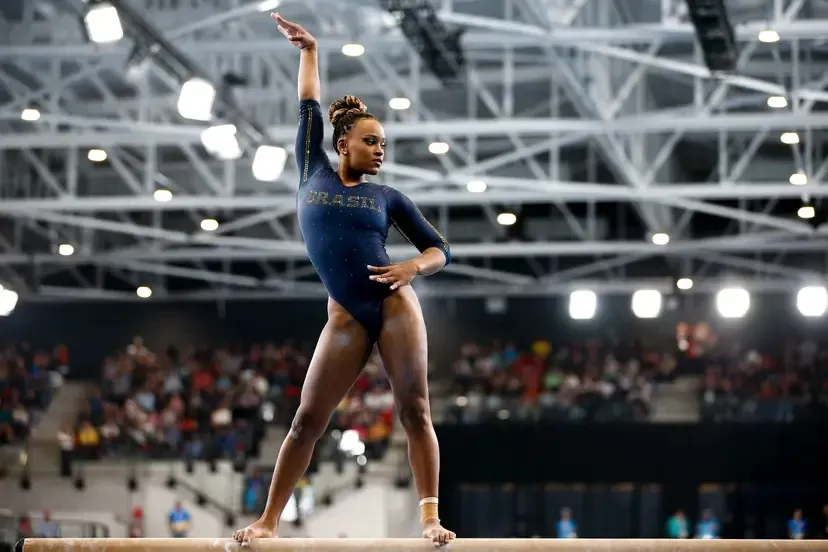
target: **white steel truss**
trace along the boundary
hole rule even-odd
[[[712,76],[703,63],[682,0],[643,0],[634,7],[615,0],[493,0],[436,2],[443,22],[464,27],[465,72],[459,83],[444,86],[432,76],[388,15],[367,0],[281,1],[279,11],[307,26],[319,37],[324,99],[356,93],[383,119],[390,145],[382,179],[407,193],[449,238],[457,264],[420,287],[425,294],[472,296],[557,293],[582,284],[611,293],[624,293],[645,285],[670,287],[673,276],[707,276],[694,289],[703,291],[728,276],[760,290],[784,291],[802,281],[823,278],[828,232],[821,215],[828,161],[825,156],[828,94],[823,38],[828,24],[828,7],[799,0],[775,0],[758,9],[754,3],[729,2],[740,47],[736,73]],[[294,218],[297,173],[289,170],[274,184],[254,181],[248,155],[237,161],[212,160],[199,146],[202,126],[183,121],[174,113],[179,83],[153,65],[137,76],[126,71],[133,44],[97,45],[85,43],[78,21],[80,2],[18,2],[0,14],[0,95],[0,280],[41,299],[133,299],[136,284],[151,284],[157,298],[194,300],[325,295],[307,261]],[[272,2],[238,0],[222,11],[212,1],[135,0],[135,4],[162,35],[216,81],[230,71],[247,80],[233,98],[276,142],[290,147],[295,137],[297,56],[261,11]],[[363,43],[367,53],[356,60],[339,54],[343,43]],[[515,212],[520,224],[508,229],[495,223],[499,211]],[[396,95],[409,97],[412,108],[397,113],[386,106]],[[796,218],[798,206],[812,204],[819,215],[811,222]],[[427,144],[438,139],[451,146],[448,155],[430,155]],[[104,148],[108,162],[98,165],[86,159],[89,148]],[[777,30],[781,42],[765,45],[756,38],[765,29]],[[221,220],[217,232],[201,232],[199,222],[207,216]],[[671,243],[659,247],[649,240],[656,231],[670,234]],[[173,200],[161,204],[152,197],[159,187],[172,191]],[[405,258],[412,250],[396,242],[389,248],[394,258]],[[472,179],[486,182],[486,192],[473,194],[465,188]],[[787,108],[769,108],[769,96],[785,97]],[[26,108],[38,109],[38,121],[20,120]],[[781,133],[797,133],[797,144],[782,144]],[[59,255],[60,244],[73,246],[71,256]],[[636,278],[636,267],[657,279]]]

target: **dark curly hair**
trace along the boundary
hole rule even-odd
[[[331,123],[334,129],[332,138],[334,150],[339,154],[338,145],[338,140],[349,132],[360,119],[376,119],[374,115],[368,112],[368,108],[358,97],[349,95],[335,101],[330,105],[328,115]]]

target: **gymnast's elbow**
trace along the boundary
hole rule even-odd
[[[452,259],[451,250],[449,245],[446,241],[442,240],[441,241],[430,244],[425,251],[435,251],[435,257],[436,255],[438,259],[442,256],[442,263],[437,269],[437,270],[441,269],[450,264]],[[437,256],[436,253],[438,251],[441,255]]]
[[[414,260],[416,266],[417,274],[421,276],[429,276],[438,272],[446,266],[449,262],[451,257],[447,247],[440,245],[428,246],[420,249],[421,253],[419,257]]]

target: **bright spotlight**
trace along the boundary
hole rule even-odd
[[[694,284],[693,280],[687,277],[678,279],[676,283],[676,287],[680,290],[686,291],[692,288]]]
[[[662,232],[658,232],[653,234],[651,238],[653,244],[661,246],[666,245],[670,242],[670,238],[668,234]]]
[[[658,318],[662,307],[662,294],[657,290],[638,290],[632,295],[631,306],[632,310],[637,318],[648,319]]]
[[[780,37],[777,31],[768,29],[760,31],[758,35],[758,40],[763,43],[774,43],[779,41]]]
[[[790,184],[798,186],[806,185],[808,182],[808,178],[806,174],[801,171],[792,174],[789,178]]]
[[[485,181],[479,180],[472,180],[467,183],[467,190],[472,193],[482,193],[486,191],[487,185]]]
[[[87,157],[89,161],[97,163],[103,162],[107,159],[107,155],[105,151],[101,149],[91,149],[88,153]]]
[[[145,299],[150,298],[152,294],[152,289],[147,286],[141,286],[136,289],[136,293],[139,298]]]
[[[201,132],[201,138],[202,144],[208,153],[221,160],[234,160],[240,158],[242,154],[242,150],[236,137],[237,130],[235,125],[231,124],[214,125]]]
[[[441,155],[447,153],[449,150],[449,145],[444,142],[431,142],[428,148],[430,153],[437,155]]]
[[[389,100],[389,108],[396,110],[405,110],[409,109],[411,105],[411,101],[407,98],[403,97],[396,97]]]
[[[19,295],[15,292],[0,285],[0,317],[4,317],[9,316],[16,306],[19,298]]]
[[[784,132],[780,137],[781,143],[789,145],[795,145],[799,143],[800,139],[797,132]]]
[[[772,108],[778,109],[787,107],[788,103],[786,98],[783,96],[770,96],[767,100],[767,105]]]
[[[589,290],[576,290],[571,293],[569,299],[569,313],[571,318],[575,320],[586,320],[594,318],[597,308],[597,297],[595,293]]]
[[[506,226],[510,226],[515,224],[517,219],[515,214],[510,212],[504,212],[497,215],[497,222],[501,225]]]
[[[255,178],[260,181],[267,182],[275,181],[281,176],[284,171],[287,157],[287,152],[284,148],[276,146],[269,146],[263,145],[258,148],[254,156],[252,171]]]
[[[75,251],[74,247],[70,244],[59,244],[58,251],[59,255],[64,256],[69,256],[73,255]]]
[[[89,7],[84,17],[84,22],[89,39],[96,43],[108,43],[115,42],[123,38],[124,34],[123,28],[116,8],[107,2],[98,2]]]
[[[191,78],[182,85],[178,98],[177,107],[180,116],[187,119],[202,121],[209,121],[212,117],[213,106],[216,96],[216,91],[213,85],[207,80],[200,78]]]
[[[797,307],[801,314],[806,317],[819,317],[824,315],[828,309],[828,290],[823,286],[807,286],[800,289],[797,295]]]
[[[811,205],[803,205],[798,209],[797,214],[799,218],[806,219],[813,219],[815,216],[815,208]]]
[[[360,44],[356,43],[350,43],[342,46],[341,51],[343,55],[350,57],[358,57],[364,54],[365,50],[364,46]]]
[[[21,115],[21,120],[28,122],[34,122],[39,120],[41,116],[40,110],[33,108],[27,108],[22,110]]]
[[[731,319],[744,317],[747,313],[750,307],[750,294],[745,288],[726,288],[719,291],[716,296],[716,303],[717,309],[722,317]]]
[[[173,196],[172,192],[167,189],[156,189],[153,195],[154,200],[158,202],[168,202],[172,200]]]
[[[201,221],[200,226],[203,231],[208,232],[216,231],[218,229],[219,225],[218,221],[210,218],[206,218]]]

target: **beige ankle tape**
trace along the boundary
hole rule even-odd
[[[435,521],[439,522],[438,503],[439,502],[437,497],[428,497],[421,499],[419,503],[421,516],[421,523],[424,524],[430,521]]]

